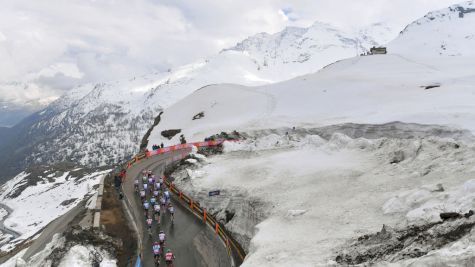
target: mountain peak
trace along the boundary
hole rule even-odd
[[[429,12],[423,17],[409,24],[389,46],[389,52],[418,56],[432,56],[436,55],[443,56],[475,56],[475,52],[473,48],[475,45],[475,35],[473,31],[475,27],[475,5],[474,1],[468,1],[435,11]]]

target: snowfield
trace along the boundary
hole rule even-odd
[[[162,121],[152,132],[149,139],[149,147],[162,142],[166,145],[179,143],[179,134],[170,140],[160,135],[163,130],[180,129],[188,140],[199,140],[222,131],[246,131],[287,127],[314,127],[348,122],[359,123],[384,123],[394,121],[447,125],[474,131],[475,104],[475,76],[472,71],[475,66],[475,59],[468,57],[445,57],[412,59],[399,55],[357,57],[340,61],[314,74],[310,74],[277,84],[255,87],[226,84],[209,86],[201,89],[166,110],[162,116]],[[201,112],[205,113],[203,118],[194,120],[191,118]],[[441,85],[431,89],[424,89],[430,85]]]
[[[90,173],[80,177],[71,176],[70,172],[58,173],[58,177],[54,172],[43,178],[43,180],[35,185],[28,186],[17,196],[11,197],[18,188],[28,182],[30,174],[25,172],[21,173],[2,186],[0,193],[0,199],[1,203],[14,210],[4,222],[5,227],[20,234],[0,249],[5,250],[9,250],[13,248],[13,244],[31,237],[52,221],[76,206],[84,199],[92,197],[96,190],[93,187],[99,183],[101,178],[110,171],[107,170]]]

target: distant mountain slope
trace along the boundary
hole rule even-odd
[[[46,109],[28,118],[12,129],[15,138],[7,141],[7,147],[0,147],[0,167],[5,169],[3,177],[15,175],[25,167],[31,164],[49,164],[65,161],[75,162],[89,166],[114,164],[138,151],[140,141],[160,111],[206,85],[222,83],[234,83],[246,85],[261,85],[285,80],[314,71],[337,60],[356,55],[356,48],[363,50],[374,43],[372,36],[347,33],[326,24],[316,23],[308,28],[300,28],[290,27],[276,34],[259,34],[249,38],[229,49],[224,50],[208,59],[162,73],[154,73],[125,80],[80,86],[49,105]]]
[[[396,39],[389,44],[389,52],[403,54],[418,56],[431,56],[435,55],[446,56],[475,56],[475,1],[469,1],[463,3],[451,6],[447,8],[431,12],[422,18],[415,21],[406,27]]]

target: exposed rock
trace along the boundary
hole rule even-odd
[[[440,215],[447,219],[442,222],[432,223],[421,225],[411,225],[402,229],[394,229],[384,226],[381,231],[375,234],[364,235],[337,249],[335,260],[337,263],[345,265],[364,264],[370,264],[382,261],[395,262],[404,259],[420,257],[427,254],[431,251],[442,248],[443,246],[460,239],[469,233],[475,225],[475,219],[468,212],[466,217],[458,213],[445,213]]]
[[[193,116],[192,120],[195,120],[200,119],[204,117],[204,112],[199,112],[199,113]]]
[[[181,132],[181,129],[168,129],[170,130],[165,130],[161,132],[161,135],[166,138],[170,140],[176,135]]]

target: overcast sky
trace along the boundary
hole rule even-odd
[[[121,1],[107,0],[27,0],[0,0],[0,84],[14,81],[29,82],[30,86],[21,90],[13,90],[9,87],[0,86],[0,104],[12,102],[19,104],[29,101],[41,99],[47,102],[77,84],[118,79],[158,70],[163,70],[199,59],[212,54],[258,32],[276,32],[289,25],[306,27],[316,21],[327,22],[346,29],[361,27],[374,22],[387,22],[401,28],[429,11],[446,7],[460,1],[442,0],[298,0],[291,1],[275,0],[187,0],[125,0]]]

